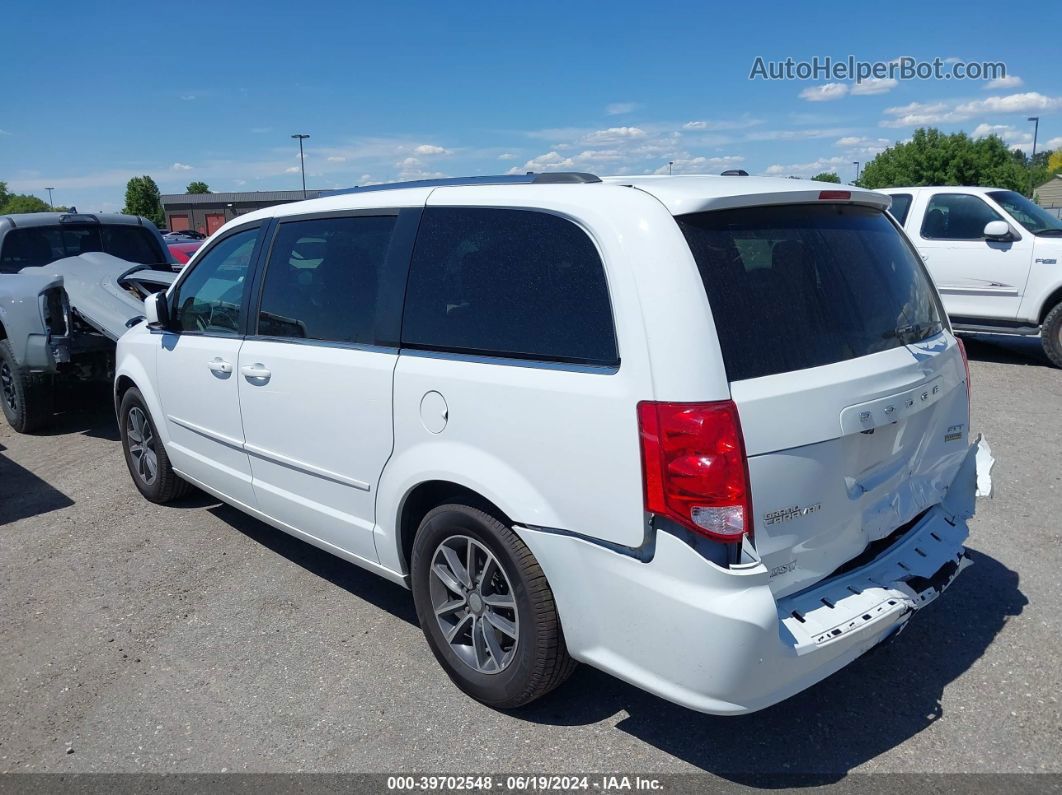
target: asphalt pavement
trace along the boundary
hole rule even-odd
[[[702,772],[744,783],[768,772],[816,773],[831,781],[851,772],[1062,772],[1062,588],[1062,371],[1050,368],[1033,340],[969,339],[974,398],[973,427],[988,437],[996,457],[994,500],[981,500],[969,543],[974,564],[896,639],[808,691],[765,711],[733,719],[705,716],[677,707],[583,665],[566,685],[535,705],[510,713],[495,712],[465,697],[449,681],[426,648],[408,592],[199,494],[170,507],[153,506],[139,497],[126,472],[107,394],[92,395],[43,436],[19,436],[0,421],[0,772],[348,771],[481,773]]]

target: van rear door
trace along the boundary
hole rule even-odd
[[[877,542],[883,544],[943,498],[967,451],[968,401],[962,357],[930,281],[915,251],[881,208],[845,202],[819,202],[734,208],[676,216],[698,265],[711,307],[733,397],[741,418],[752,490],[753,542],[769,572],[776,597],[793,593],[827,576]]]

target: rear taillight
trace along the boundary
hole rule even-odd
[[[637,407],[641,443],[645,507],[648,512],[669,518],[694,531],[718,540],[737,541],[751,528],[752,521],[749,478],[742,434],[736,405],[730,400],[707,403],[640,402]]]

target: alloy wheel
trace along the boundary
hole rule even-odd
[[[481,543],[467,536],[457,535],[446,539],[437,548],[432,558],[429,588],[433,610],[444,640],[460,660],[479,673],[495,674],[504,670],[514,659],[519,637],[519,618],[511,582],[495,555]]]
[[[133,463],[133,467],[139,477],[145,485],[151,485],[155,480],[158,474],[158,458],[155,446],[156,442],[151,425],[145,413],[141,408],[134,406],[128,413],[126,430],[127,448]]]
[[[17,395],[15,389],[14,375],[6,361],[0,363],[0,391],[5,404],[13,415],[17,410]]]

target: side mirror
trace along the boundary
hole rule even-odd
[[[1001,220],[997,220],[986,223],[983,233],[986,239],[996,241],[1012,239],[1011,230],[1007,222]]]
[[[168,305],[165,291],[160,291],[150,295],[144,299],[145,311],[145,316],[148,326],[151,328],[163,329],[168,327],[170,319]]]

